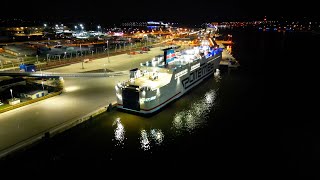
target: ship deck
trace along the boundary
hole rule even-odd
[[[152,73],[154,72],[149,72],[147,73],[146,73],[142,76],[138,78],[136,78],[129,82],[130,85],[135,85],[141,87],[145,87],[143,86],[149,87],[152,89],[160,88],[161,87],[170,83],[172,75],[171,73],[162,72],[158,72],[154,74]]]

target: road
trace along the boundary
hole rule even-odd
[[[30,137],[46,131],[47,129],[71,120],[77,118],[81,117],[103,106],[107,106],[110,102],[114,102],[116,99],[114,92],[114,85],[118,82],[129,78],[127,74],[123,76],[119,76],[104,78],[64,78],[65,84],[65,91],[60,95],[29,105],[0,114],[0,152],[11,146],[24,140]],[[88,63],[84,63],[84,69],[82,69],[82,63],[73,64],[68,66],[47,70],[51,72],[64,72],[68,73],[77,72],[83,72],[106,68],[111,71],[121,71],[130,69],[135,67],[139,67],[140,63],[151,59],[157,55],[163,54],[159,47],[153,48],[148,53],[133,55],[124,54],[110,57],[110,59],[106,58],[99,59]]]

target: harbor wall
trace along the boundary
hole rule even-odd
[[[0,151],[0,159],[11,155],[15,153],[15,152],[19,152],[24,150],[28,148],[37,143],[48,140],[48,139],[73,127],[89,120],[93,120],[93,117],[97,116],[107,111],[111,111],[115,106],[116,108],[116,102],[111,102],[107,105],[102,106],[95,110],[87,114],[80,117],[75,118],[65,122],[52,127],[48,129],[30,137]]]

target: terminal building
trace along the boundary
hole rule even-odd
[[[25,93],[20,93],[20,97],[28,98],[32,99],[36,99],[37,98],[42,97],[48,94],[48,90],[32,90],[34,91],[23,92]]]

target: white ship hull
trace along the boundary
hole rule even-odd
[[[117,107],[124,110],[133,112],[141,114],[150,114],[154,113],[158,111],[171,102],[179,98],[190,90],[194,87],[198,85],[204,80],[208,77],[212,76],[213,74],[219,67],[220,62],[222,58],[222,52],[208,58],[203,57],[191,63],[180,67],[173,70],[170,82],[167,84],[158,88],[145,90],[138,86],[133,86],[122,88],[116,87],[117,99]]]

